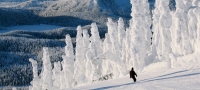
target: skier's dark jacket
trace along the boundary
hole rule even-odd
[[[135,78],[135,75],[137,78],[137,75],[133,69],[133,66],[130,72],[129,71],[130,77],[131,78]]]

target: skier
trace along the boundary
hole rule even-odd
[[[131,78],[135,81],[133,82],[137,82],[136,81],[135,75],[137,78],[137,75],[133,68],[133,66],[130,72],[129,71],[130,77]]]

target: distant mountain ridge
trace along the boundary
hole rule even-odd
[[[0,25],[0,29],[2,26],[4,27],[16,25],[37,24],[49,24],[65,26],[70,26],[75,27],[78,25],[82,25],[82,26],[90,24],[91,22],[95,22],[99,25],[101,25],[105,26],[108,17],[110,17],[115,20],[116,20],[120,17],[122,17],[125,21],[127,23],[131,17],[130,15],[131,11],[131,7],[130,0],[0,0],[0,20],[1,18]],[[175,0],[170,0],[169,7],[173,9],[175,8]],[[154,6],[155,0],[148,0],[150,4],[150,9],[153,10]]]
[[[0,23],[2,26],[10,26],[20,24],[14,21],[15,24],[10,23],[6,23],[3,22],[9,22],[5,20],[13,21],[11,20],[13,19],[9,19],[9,16],[13,14],[17,15],[20,14],[20,15],[24,12],[28,14],[23,16],[28,17],[30,17],[31,13],[33,15],[31,16],[46,17],[61,17],[59,16],[65,17],[69,17],[78,18],[89,21],[94,22],[96,22],[101,25],[105,25],[105,21],[106,22],[108,17],[110,17],[114,19],[119,19],[117,18],[121,17],[128,20],[130,17],[131,7],[130,0],[122,0],[124,1],[116,0],[28,0],[30,1],[22,0],[2,0],[4,1],[0,1],[3,4],[0,4],[0,10],[5,9],[6,7],[6,12],[11,12],[5,16],[4,15],[5,12],[0,12],[0,16],[1,16],[8,19],[4,20],[4,18]],[[61,21],[57,22],[57,20],[53,19],[47,22],[33,22],[38,19],[36,18],[31,22],[27,22],[27,24],[34,23],[38,24],[39,23],[52,24],[61,23],[59,22],[65,23],[63,22],[68,23],[67,21]],[[14,16],[16,20],[17,21],[21,21],[21,18],[19,18]],[[87,25],[88,23],[83,22],[86,24],[79,24],[82,25]],[[63,26],[70,26],[71,24],[69,25],[63,24]],[[76,24],[71,26],[73,26],[77,25],[77,23],[73,23]],[[33,18],[30,18],[30,21],[32,21],[31,19]],[[1,23],[5,24],[3,25]]]

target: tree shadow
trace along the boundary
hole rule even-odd
[[[142,80],[140,81],[144,81],[157,78],[162,77],[163,77],[175,74],[185,72],[190,70],[182,70],[180,71],[179,71],[167,74],[158,76],[151,78]]]
[[[196,75],[200,75],[200,72],[196,73],[193,73],[189,74],[179,75],[168,77],[159,78],[153,79],[149,79],[140,81],[139,83],[151,82],[152,81],[157,81],[169,79],[179,78],[184,77],[192,76]]]

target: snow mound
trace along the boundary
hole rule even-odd
[[[161,70],[170,68],[169,64],[170,65],[169,63],[171,62],[167,61],[162,61],[160,62],[153,63],[145,67],[142,72],[146,72],[159,71]]]
[[[194,54],[191,54],[186,56],[178,57],[176,62],[175,60],[174,67],[174,68],[179,67],[199,67],[200,65],[200,56],[199,58],[200,54],[198,53]]]

